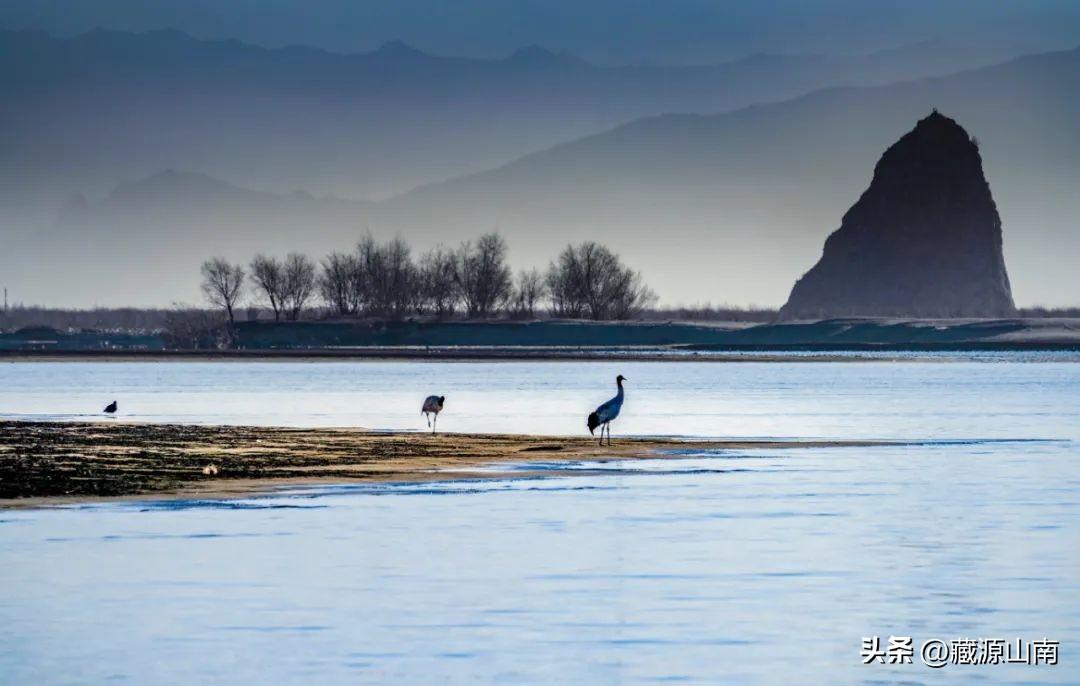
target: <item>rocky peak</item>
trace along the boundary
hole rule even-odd
[[[840,228],[827,238],[821,260],[796,283],[780,317],[788,319],[852,316],[947,317],[997,317],[1016,313],[1003,257],[1001,222],[982,168],[978,146],[961,125],[935,110],[881,155],[869,187],[844,216]]]

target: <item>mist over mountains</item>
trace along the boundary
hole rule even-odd
[[[833,87],[836,83],[876,84],[938,71],[957,55],[942,42],[939,62],[931,46],[861,59],[763,56],[709,68],[597,67],[573,56],[530,47],[498,60],[433,57],[394,42],[373,53],[344,56],[308,49],[266,50],[230,41],[209,44],[175,32],[139,35],[100,31],[65,41],[39,33],[1,33],[2,140],[7,249],[0,257],[1,280],[25,300],[76,305],[111,304],[162,305],[174,300],[196,301],[198,262],[215,253],[246,262],[255,252],[304,251],[317,257],[332,249],[347,249],[368,229],[378,237],[403,236],[419,249],[464,240],[496,228],[509,240],[514,266],[542,266],[568,241],[599,239],[621,253],[669,303],[718,302],[779,305],[797,278],[820,256],[822,242],[869,182],[869,170],[882,150],[936,106],[977,136],[1004,227],[1005,254],[1017,304],[1071,305],[1080,284],[1070,259],[1080,247],[1076,226],[1080,51],[1049,52],[948,76],[892,84]],[[49,221],[12,220],[25,199],[48,199]],[[454,177],[373,203],[330,196],[386,195],[424,180]],[[647,116],[616,126],[633,115],[676,110],[722,113]],[[816,85],[828,86],[804,96],[730,111],[722,110],[799,95]],[[610,129],[526,155],[536,149],[612,125]]]
[[[270,50],[234,41],[200,41],[176,30],[138,33],[98,30],[62,40],[38,31],[0,32],[0,140],[4,151],[0,166],[7,197],[17,192],[25,205],[37,198],[49,210],[72,194],[103,195],[117,185],[173,168],[211,175],[234,184],[278,192],[300,189],[358,199],[386,197],[422,184],[493,167],[527,153],[649,115],[671,112],[716,112],[789,97],[830,85],[882,83],[947,72],[997,59],[1002,49],[966,47],[938,40],[859,57],[759,55],[715,66],[689,67],[636,66],[600,67],[573,56],[530,45],[493,60],[433,56],[394,40],[371,52],[346,55],[299,47]]]

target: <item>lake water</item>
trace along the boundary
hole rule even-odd
[[[612,433],[735,437],[896,439],[906,444],[859,448],[692,452],[655,460],[578,465],[580,476],[549,476],[550,464],[522,465],[516,478],[431,484],[331,485],[230,502],[142,501],[39,510],[0,510],[0,684],[133,683],[301,683],[710,684],[1079,683],[1080,662],[1080,365],[1060,356],[1000,355],[948,361],[740,363],[78,362],[0,364],[0,418],[102,419],[97,410],[117,398],[122,415],[114,420],[424,429],[419,403],[430,392],[448,396],[440,427],[448,431],[582,433],[585,413],[613,393],[615,373],[628,376],[626,406]],[[1058,666],[999,665],[926,667],[916,649],[926,639],[981,638],[1060,640]],[[913,636],[914,665],[861,665],[862,636]]]

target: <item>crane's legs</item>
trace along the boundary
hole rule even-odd
[[[601,426],[601,434],[599,442],[600,447],[604,445],[604,434],[605,428],[607,432],[608,445],[611,446],[610,429],[610,423],[606,423]]]
[[[434,416],[434,420],[431,425],[432,425],[432,432],[434,435],[435,431],[435,428],[437,424],[437,419],[438,415],[437,412]]]

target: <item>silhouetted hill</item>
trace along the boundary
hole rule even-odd
[[[779,317],[786,319],[817,319],[841,316],[999,317],[1016,315],[1003,256],[1001,222],[984,174],[977,145],[957,122],[934,111],[886,151],[876,166],[871,184],[845,216],[839,229],[827,238],[821,259],[795,285]]]

